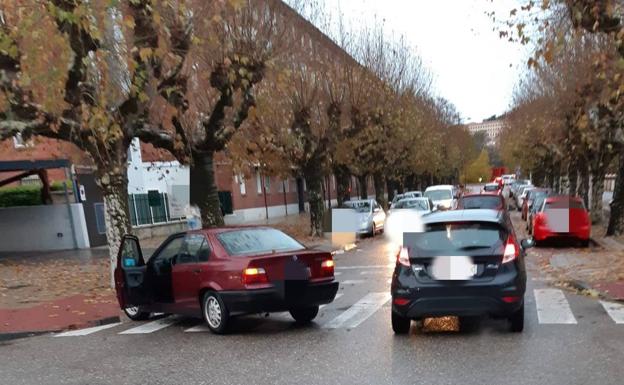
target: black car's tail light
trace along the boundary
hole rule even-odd
[[[409,254],[408,250],[406,247],[402,246],[399,251],[399,252],[397,256],[397,263],[402,265],[406,267],[410,267]]]
[[[252,268],[247,268],[243,270],[242,279],[242,283],[245,285],[263,284],[268,283],[268,278],[264,269],[262,268],[250,267]]]
[[[515,242],[512,236],[509,236],[506,243],[503,256],[502,263],[508,263],[514,261],[519,255],[519,250],[516,246]]]

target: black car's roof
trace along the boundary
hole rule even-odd
[[[485,209],[468,209],[466,210],[460,210],[438,211],[422,217],[424,223],[427,224],[431,223],[448,222],[479,221],[482,222],[504,223],[504,212],[499,210]]]

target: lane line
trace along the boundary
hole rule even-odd
[[[339,293],[335,295],[334,301],[331,302],[333,303],[341,297],[343,296],[343,293]],[[324,304],[319,306],[319,309],[321,309],[326,306],[332,304],[330,303],[328,304]]]
[[[120,334],[145,334],[152,333],[159,330],[163,329],[172,325],[179,321],[179,317],[171,316],[163,318],[150,322],[146,323],[137,327],[132,328],[119,333]]]
[[[600,302],[607,313],[613,320],[617,324],[624,324],[624,305],[622,304],[611,302],[603,301],[601,300]]]
[[[344,274],[341,272],[334,272],[334,276],[338,276]]]
[[[536,304],[539,324],[578,324],[572,312],[569,304],[563,292],[557,289],[534,289],[534,293]]]
[[[376,271],[364,271],[360,272],[360,275],[372,275],[383,274],[387,274],[390,272],[387,270],[378,270]]]
[[[390,293],[386,292],[375,292],[368,294],[356,303],[323,326],[323,328],[333,329],[342,327],[351,328],[355,328],[371,316],[388,301],[391,297]]]
[[[365,282],[364,280],[347,280],[343,281],[339,281],[340,284],[345,285],[352,285],[359,284]]]
[[[60,337],[81,336],[88,335],[99,331],[115,327],[122,324],[120,321],[115,323],[107,324],[93,327],[69,331],[56,334],[52,337]]]

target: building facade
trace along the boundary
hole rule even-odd
[[[467,127],[471,135],[481,132],[485,134],[487,138],[489,145],[497,145],[500,134],[505,126],[505,121],[502,119],[496,119],[498,120],[485,121],[478,123],[468,123]]]

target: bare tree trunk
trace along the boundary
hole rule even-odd
[[[367,179],[366,175],[360,175],[362,176],[358,176],[358,182],[360,191],[360,198],[363,199],[367,199],[368,197]]]
[[[202,227],[216,227],[224,225],[223,212],[222,214],[215,178],[213,164],[213,159],[214,153],[211,151],[199,151],[193,150],[193,162],[190,167],[190,203],[198,206],[201,211]]]
[[[617,172],[613,194],[613,200],[610,206],[610,216],[606,235],[611,236],[616,235],[620,235],[624,233],[624,153],[620,153]]]
[[[105,219],[106,233],[109,252],[111,288],[115,288],[114,275],[114,271],[117,265],[117,258],[121,241],[123,235],[131,232],[129,216],[127,169],[124,161],[122,164],[112,168],[111,172],[101,171],[106,169],[102,166],[99,167],[96,176],[96,181],[102,190],[105,207]]]
[[[341,207],[344,201],[350,200],[349,184],[350,182],[350,175],[349,171],[347,167],[342,165],[336,165],[333,169],[334,175],[336,179],[337,199],[338,203],[338,207]]]
[[[577,183],[578,173],[575,162],[570,162],[568,165],[567,176],[568,174],[568,193],[571,195],[576,195],[577,193],[577,188],[578,184]]]
[[[585,206],[589,208],[589,175],[588,170],[586,166],[580,166],[580,172],[579,176],[580,180],[579,187],[579,194],[583,199]]]
[[[591,201],[591,210],[590,214],[592,223],[600,223],[602,220],[602,199],[604,188],[604,182],[605,170],[598,170],[592,174],[592,178],[591,193],[592,198]]]
[[[320,174],[320,170],[316,170],[312,168],[308,170],[304,170],[304,178],[306,182],[310,212],[310,222],[311,226],[310,231],[310,235],[316,237],[323,237],[323,226],[324,204],[321,189],[322,191],[322,177]]]
[[[373,174],[373,177],[375,192],[376,199],[379,204],[385,209],[387,209],[387,203],[385,199],[384,192],[384,178],[382,174],[378,172]]]

